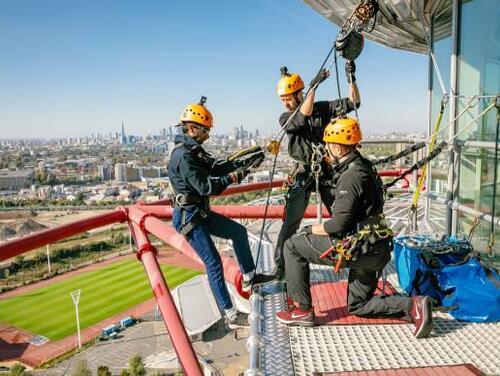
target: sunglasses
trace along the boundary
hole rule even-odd
[[[210,132],[210,128],[208,128],[200,126],[195,126],[196,129],[203,131],[203,133],[208,134]]]

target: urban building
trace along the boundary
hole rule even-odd
[[[17,170],[13,171],[9,170],[0,170],[0,190],[19,189],[29,187],[34,181],[35,176],[34,174],[34,170],[30,169],[25,169],[23,170]]]

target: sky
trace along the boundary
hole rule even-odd
[[[241,125],[250,130],[258,129],[264,134],[279,130],[278,118],[283,109],[275,91],[280,66],[287,65],[290,71],[300,73],[306,83],[311,80],[327,53],[338,32],[339,28],[300,0],[254,0],[245,2],[232,0],[203,1],[53,0],[20,0],[16,1],[0,1],[0,138],[40,138],[88,136],[99,133],[119,132],[123,120],[126,133],[140,135],[157,134],[160,129],[177,123],[181,111],[186,104],[198,101],[202,94],[208,97],[207,107],[213,113],[216,133],[230,133],[235,126]],[[361,55],[357,60],[357,81],[363,98],[359,115],[363,131],[425,131],[427,127],[427,59],[425,55],[392,49],[367,41]],[[335,81],[332,77],[323,83],[316,95],[317,100],[336,99]],[[347,95],[347,85],[343,68],[344,60],[340,59],[341,92]]]

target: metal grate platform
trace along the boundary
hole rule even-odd
[[[397,369],[401,368],[471,363],[487,374],[496,375],[500,374],[500,326],[496,324],[467,324],[444,318],[436,318],[431,338],[418,340],[413,337],[411,325],[383,325],[325,326],[310,328],[290,328],[290,341],[292,349],[295,375],[310,375],[315,372],[359,371],[381,369]]]

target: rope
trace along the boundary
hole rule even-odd
[[[496,99],[486,108],[470,122],[459,132],[458,132],[452,137],[446,141],[441,141],[429,155],[421,160],[417,162],[393,180],[390,182],[384,185],[384,189],[386,190],[396,184],[399,180],[403,179],[411,173],[416,170],[424,166],[431,161],[438,155],[440,154],[445,147],[453,142],[460,134],[464,132],[472,125],[481,117],[491,110],[496,104]]]
[[[494,174],[493,183],[492,206],[492,211],[491,215],[492,217],[490,227],[490,241],[488,245],[488,253],[492,256],[495,243],[495,225],[494,221],[496,210],[495,211],[496,201],[496,195],[497,191],[496,189],[497,185],[498,163],[499,140],[500,126],[500,102],[498,96],[495,103],[497,110],[497,120],[495,138],[495,155]]]
[[[272,189],[272,181],[273,183],[276,168],[278,152],[275,152],[273,160],[273,165],[271,172],[267,194],[263,219],[261,228],[260,230],[258,246],[255,264],[257,268],[260,257],[262,246],[262,242],[266,223],[268,210],[270,202],[270,198]],[[307,97],[312,90],[317,88],[320,84],[319,82],[314,85],[309,87],[302,99],[295,110],[293,112],[283,126],[277,136],[273,138],[272,142],[277,142],[278,146],[280,144],[286,133],[286,130],[293,120]],[[335,44],[333,44],[327,55],[323,61],[317,73],[318,75],[326,64],[331,55],[335,48]],[[254,287],[254,282],[252,282],[251,289],[252,291]],[[333,61],[327,69],[328,71],[333,64]],[[335,62],[337,56],[335,52]]]
[[[468,111],[479,103],[479,99],[476,97],[471,97],[467,103],[465,108],[456,116],[448,121],[448,122],[444,127],[439,130],[438,134],[445,131],[447,129],[457,120],[462,116]],[[433,132],[425,141],[428,142],[435,136]]]
[[[443,95],[446,95],[447,91],[446,91],[443,79],[438,65],[434,55],[432,51],[430,39],[424,25],[424,18],[423,11],[418,5],[418,1],[416,7],[416,12],[420,20],[421,25],[424,36],[426,41],[428,52],[430,57],[440,85],[441,90]]]
[[[429,153],[427,157],[424,158],[417,162],[413,165],[407,170],[402,173],[397,177],[390,182],[385,184],[384,187],[385,190],[395,185],[399,181],[403,179],[414,171],[419,169],[424,166],[431,161],[440,154],[444,147],[445,147],[449,144],[445,141],[441,141],[435,148],[432,152]]]
[[[431,142],[429,146],[429,155],[433,151],[437,140],[437,136],[439,132],[439,128],[441,123],[444,111],[448,100],[446,95],[444,95],[441,101],[439,114],[436,122],[434,127],[433,136]],[[427,170],[427,164],[423,166],[420,178],[418,182],[417,188],[414,193],[413,198],[411,209],[411,212],[416,211],[418,204],[420,193],[423,187],[424,182],[426,178]]]
[[[390,156],[373,161],[372,162],[373,165],[378,165],[393,162],[406,156],[425,147],[427,142],[423,141],[409,146],[398,153]]]
[[[469,242],[471,242],[472,238],[477,227],[480,223],[480,214],[481,213],[477,212],[475,214],[469,230],[468,239]]]

